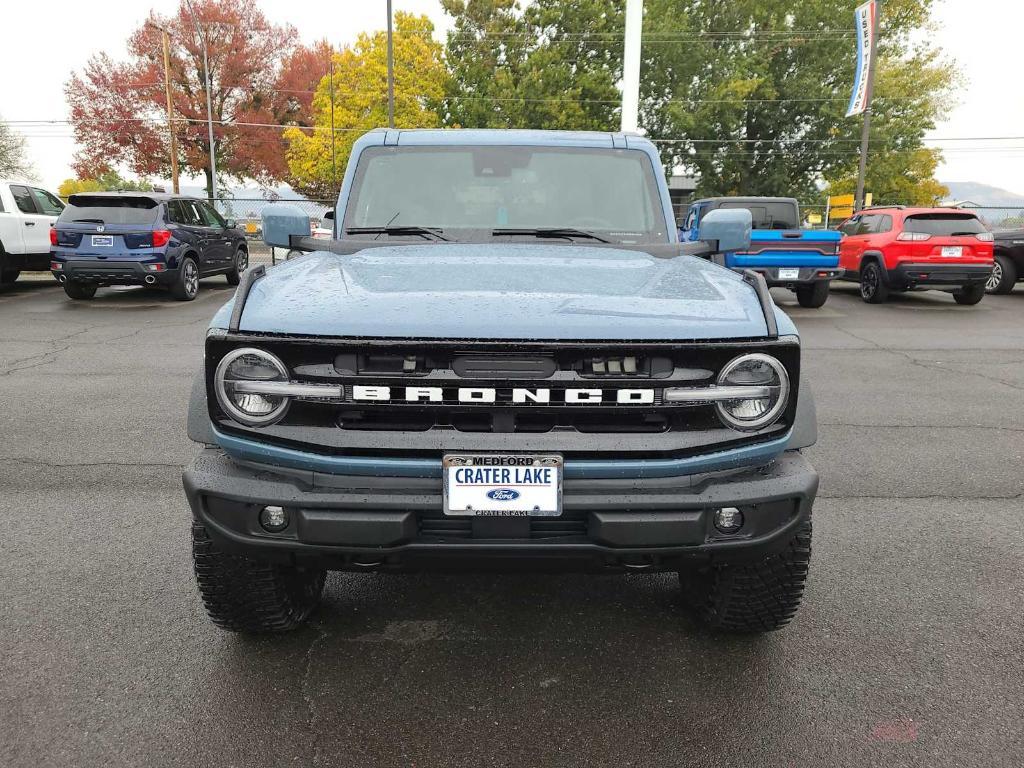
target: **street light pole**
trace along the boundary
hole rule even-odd
[[[211,176],[209,194],[211,200],[216,199],[217,187],[217,180],[212,110],[212,94],[206,37],[195,13],[191,0],[185,0],[187,6],[197,29],[202,47],[204,76],[207,102],[209,151]]]
[[[640,61],[641,57],[641,41],[643,10],[643,0],[626,0],[625,36],[623,66],[623,86],[621,113],[621,132],[637,132],[638,126]]]
[[[394,69],[393,46],[392,0],[387,0],[387,76],[388,98],[388,122],[389,128],[395,128],[394,117]]]

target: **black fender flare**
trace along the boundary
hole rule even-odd
[[[798,396],[797,406],[793,426],[786,449],[793,450],[810,447],[816,443],[818,434],[817,430],[816,403],[810,383],[806,376],[801,375]]]
[[[216,444],[208,408],[205,372],[205,365],[200,365],[193,379],[187,414],[187,435],[189,439],[195,442],[211,446]]]
[[[877,262],[882,273],[883,278],[888,281],[888,272],[885,263],[884,255],[879,251],[865,251],[860,258],[860,271],[863,271],[863,266],[869,259]]]

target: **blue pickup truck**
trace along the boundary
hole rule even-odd
[[[718,259],[726,266],[739,271],[751,269],[762,274],[770,287],[784,287],[794,291],[801,307],[818,308],[825,304],[829,294],[829,282],[842,274],[839,264],[839,246],[841,235],[836,231],[800,229],[801,218],[798,201],[792,198],[756,197],[720,197],[700,199],[692,203],[680,230],[682,241],[698,241],[700,223],[703,217],[713,210],[743,209],[751,211],[753,226],[751,248],[722,254]]]
[[[308,219],[297,207],[279,203],[264,213],[264,240],[301,254],[273,267],[248,269],[232,300],[211,320],[189,407],[188,431],[200,449],[183,477],[190,508],[195,574],[207,611],[218,627],[241,632],[284,631],[300,625],[318,605],[328,569],[356,572],[510,568],[678,573],[686,606],[713,629],[758,633],[783,627],[797,612],[810,562],[811,512],[819,478],[801,451],[817,439],[813,397],[802,376],[797,328],[774,304],[762,276],[726,270],[706,257],[749,248],[751,215],[743,209],[704,215],[696,243],[679,243],[660,157],[650,140],[614,132],[372,130],[354,144],[335,212],[333,239],[311,238]]]

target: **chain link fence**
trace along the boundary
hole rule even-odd
[[[218,211],[226,218],[234,219],[246,234],[249,246],[250,263],[254,265],[259,264],[271,265],[286,258],[287,249],[273,249],[263,243],[262,220],[263,210],[269,205],[276,203],[286,203],[297,207],[310,217],[311,230],[320,227],[324,220],[324,214],[334,209],[336,201],[330,200],[243,198],[217,198],[213,201]],[[326,229],[332,226],[328,220]]]

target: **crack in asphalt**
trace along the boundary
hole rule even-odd
[[[927,363],[914,358],[909,351],[898,350],[882,346],[873,340],[859,335],[844,327],[833,325],[835,329],[853,338],[870,345],[875,349],[906,360],[913,365],[928,370],[935,370],[947,373],[958,373],[979,378],[1020,391],[1024,391],[1024,386],[1017,385],[976,371],[955,370],[949,367]],[[922,351],[932,351],[930,350],[918,350]]]
[[[6,457],[0,456],[0,463],[12,463],[31,466],[40,466],[57,469],[104,467],[137,468],[171,468],[180,470],[184,467],[184,463],[136,462],[130,462],[112,461],[57,463],[23,457]]]
[[[312,639],[304,655],[304,667],[300,682],[300,692],[307,709],[307,719],[306,724],[310,734],[312,750],[312,759],[310,765],[315,767],[320,764],[320,743],[317,725],[318,719],[315,700],[312,694],[312,682],[311,678],[313,667],[313,656],[318,646],[331,636],[320,624],[318,628],[319,635]]]

